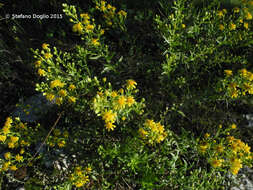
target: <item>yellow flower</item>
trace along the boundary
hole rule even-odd
[[[4,126],[9,128],[10,126],[11,128],[11,123],[14,121],[10,118],[12,117],[8,117],[6,120],[6,121],[4,125]]]
[[[70,86],[69,84],[69,90],[73,90],[76,89],[75,85],[71,84]]]
[[[88,31],[88,32],[93,30],[94,29],[94,25],[89,25],[91,24],[87,25],[85,29]]]
[[[40,76],[44,76],[45,75],[45,71],[42,69],[38,69],[38,73]]]
[[[120,14],[118,15],[125,17],[127,16],[127,13],[125,11],[121,10],[116,14]]]
[[[10,131],[9,127],[5,127],[7,126],[3,127],[3,129],[2,130],[5,135],[9,133]]]
[[[41,60],[37,60],[34,64],[37,69],[38,66],[39,68],[41,64]]]
[[[233,123],[231,126],[232,129],[236,129],[237,128],[236,124]]]
[[[187,26],[184,24],[182,24],[182,28],[185,28]]]
[[[232,158],[230,161],[230,171],[233,175],[237,175],[237,174],[240,169],[241,168],[242,168],[241,160],[237,158]]]
[[[220,23],[219,28],[222,32],[223,31],[225,27],[223,26],[225,25],[221,24]]]
[[[132,79],[128,79],[130,80],[127,80],[127,89],[132,89],[136,88],[137,83],[133,80]]]
[[[83,27],[81,23],[80,22],[78,23],[73,25],[72,30],[74,32],[78,32],[80,34],[84,33],[83,32]]]
[[[60,80],[56,79],[57,80],[51,81],[50,86],[50,88],[61,87],[62,88],[65,84],[66,83],[62,83]]]
[[[111,110],[104,112],[102,116],[103,120],[107,123],[112,122],[110,123],[114,123],[116,119],[116,115],[117,117],[116,113],[113,113],[112,110]]]
[[[11,142],[9,142],[8,145],[9,148],[15,148],[15,144]]]
[[[223,17],[224,15],[222,11],[218,11],[217,15],[220,17]]]
[[[200,152],[205,153],[208,148],[209,144],[205,142],[202,142],[199,146],[199,148]]]
[[[149,133],[142,128],[141,129],[140,127],[139,132],[142,137],[142,138],[146,138],[146,137],[148,134]]]
[[[4,135],[0,135],[0,141],[5,142],[6,138],[6,136]]]
[[[5,162],[2,167],[3,172],[4,171],[7,171],[9,167],[10,163],[11,162]]]
[[[238,91],[237,90],[233,90],[231,93],[231,98],[237,98],[238,96]]]
[[[49,44],[45,43],[42,44],[42,49],[48,49]]]
[[[20,154],[23,154],[25,151],[23,147],[20,151]]]
[[[71,103],[75,103],[76,102],[76,98],[72,96],[70,96],[68,100],[70,104]]]
[[[127,96],[126,103],[129,107],[130,106],[134,104],[135,103],[135,99],[131,96],[129,96],[128,98]]]
[[[104,30],[102,29],[101,28],[100,35],[103,35],[104,34]]]
[[[11,141],[11,142],[15,143],[16,142],[19,140],[19,137],[13,136],[10,137]]]
[[[91,44],[95,46],[99,46],[100,44],[98,40],[99,39],[92,39]]]
[[[208,133],[207,132],[204,136],[205,138],[209,138],[210,134]]]
[[[118,105],[116,106],[119,108],[124,108],[126,104],[126,98],[124,96],[120,96],[117,101]]]
[[[222,162],[225,160],[222,159],[212,159],[210,165],[211,163],[212,167],[217,168],[217,167],[221,167],[222,166]]]
[[[125,121],[126,119],[127,118],[123,116],[121,119],[123,120],[121,121]]]
[[[222,153],[224,150],[224,146],[220,145],[216,145],[218,146],[215,146],[214,150],[219,153]]]
[[[61,105],[63,101],[64,100],[60,97],[58,97],[59,98],[55,98],[57,99],[55,100],[57,105]]]
[[[16,161],[21,162],[23,158],[23,156],[20,156],[18,153],[15,157]]]
[[[230,30],[235,30],[236,29],[236,25],[233,23],[231,23],[230,26]]]
[[[44,56],[45,59],[49,59],[53,57],[54,56],[50,53],[45,53]]]
[[[119,93],[123,94],[124,92],[125,91],[121,88],[120,90],[119,88]]]
[[[66,90],[61,89],[59,92],[59,94],[61,97],[65,97],[67,94]]]
[[[248,23],[246,21],[244,24],[244,28],[247,29],[248,29]]]
[[[61,135],[61,131],[59,129],[55,129],[53,132],[55,136],[60,136]]]
[[[17,169],[16,165],[12,165],[11,167],[10,165],[10,170],[14,171],[18,170]]]
[[[11,153],[10,152],[6,152],[4,155],[4,158],[7,160],[11,158]]]
[[[64,140],[60,140],[62,141],[58,142],[58,146],[60,147],[64,147],[66,143]]]
[[[232,76],[233,75],[232,70],[224,70],[224,71],[227,77],[228,76]]]
[[[252,20],[252,16],[250,12],[247,12],[246,15],[245,19],[246,17],[246,20]]]
[[[116,91],[112,91],[111,96],[112,97],[114,98],[118,95]]]
[[[55,95],[50,93],[46,93],[46,99],[50,101],[52,101],[55,97]]]
[[[247,69],[243,68],[245,69],[241,69],[240,72],[243,77],[247,77],[248,76],[248,72]]]
[[[111,122],[109,122],[105,124],[106,128],[108,131],[113,130],[115,130],[113,129],[117,126],[113,125],[113,123]]]
[[[89,20],[90,18],[88,14],[87,13],[84,13],[80,14],[80,17],[84,19]]]
[[[234,8],[234,13],[239,13],[240,9],[237,7]]]

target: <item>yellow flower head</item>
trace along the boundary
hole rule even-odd
[[[16,165],[12,165],[11,167],[10,165],[10,170],[14,171],[18,170],[17,169]]]
[[[250,12],[247,12],[245,17],[247,21],[248,20],[252,20],[252,16]]]
[[[129,96],[128,98],[127,96],[126,103],[129,107],[130,106],[134,104],[135,103],[135,99],[131,96]]]
[[[233,23],[231,23],[229,27],[231,31],[232,30],[235,30],[236,29],[236,25]]]
[[[219,27],[219,28],[222,32],[225,28],[223,24],[220,24]]]
[[[6,136],[4,135],[0,135],[0,141],[5,142],[6,138]]]
[[[235,12],[233,13],[239,13],[240,9],[237,7],[235,7],[233,11]]]
[[[232,76],[233,74],[232,70],[224,70],[224,71],[227,77],[228,76]]]
[[[113,130],[115,130],[113,129],[117,126],[113,125],[113,123],[111,122],[109,122],[105,124],[106,128],[108,131]]]
[[[62,88],[65,84],[66,83],[62,83],[59,79],[55,79],[57,80],[51,81],[50,86],[50,88],[61,87]]]
[[[61,97],[65,97],[67,94],[66,90],[61,89],[59,92],[59,94]]]
[[[40,76],[44,76],[45,75],[45,71],[42,69],[38,69],[38,73]]]
[[[236,129],[237,128],[236,124],[233,123],[231,126],[232,129]]]
[[[9,128],[10,126],[11,128],[11,123],[14,121],[10,118],[12,117],[8,117],[6,120],[5,125],[4,126]]]
[[[56,98],[55,103],[56,101],[56,104],[60,106],[62,104],[63,100],[61,97],[57,97],[59,98]]]
[[[83,27],[81,23],[80,22],[78,23],[73,25],[72,30],[74,32],[78,32],[80,34],[84,33],[83,32]]]
[[[49,59],[53,57],[54,56],[50,53],[45,53],[44,56],[45,59]]]
[[[100,44],[98,40],[99,39],[92,39],[91,44],[94,46],[99,46]]]
[[[9,148],[15,148],[15,144],[13,142],[9,142],[8,145]]]
[[[116,91],[112,91],[111,96],[112,97],[114,98],[118,95]]]
[[[45,43],[42,44],[42,49],[48,49],[49,44]]]
[[[46,99],[50,101],[52,101],[55,97],[55,95],[50,93],[46,93]]]
[[[118,105],[116,106],[119,108],[124,108],[126,104],[126,98],[124,96],[120,96],[117,101]]]
[[[116,115],[117,116],[115,112],[114,114],[112,110],[110,110],[105,112],[104,112],[102,116],[103,120],[107,123],[112,122],[110,123],[114,123],[116,119]]]
[[[60,140],[62,141],[58,142],[58,146],[60,147],[64,147],[66,143],[64,140]]]
[[[18,154],[15,156],[16,161],[21,162],[23,158],[24,157]]]
[[[9,152],[7,152],[4,154],[4,158],[7,160],[9,160],[11,157],[11,153]]]
[[[212,167],[217,168],[217,167],[221,167],[222,166],[222,162],[225,160],[221,159],[218,159],[214,158],[216,159],[212,159],[210,165],[211,163]]]
[[[71,84],[70,86],[69,84],[69,90],[73,90],[76,89],[75,85]]]
[[[128,79],[130,80],[127,80],[127,89],[132,89],[136,88],[137,83],[133,80],[132,79]]]
[[[76,98],[72,96],[70,96],[68,100],[70,104],[71,103],[75,103],[76,102]]]
[[[2,130],[5,135],[9,133],[10,131],[9,127],[5,127],[7,126],[3,127],[3,129]]]
[[[19,140],[19,137],[15,136],[11,136],[11,138],[10,136],[11,142],[15,143],[16,142]]]
[[[245,29],[248,29],[248,23],[246,21],[243,26],[244,26]]]

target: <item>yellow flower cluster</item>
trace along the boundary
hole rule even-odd
[[[114,21],[116,21],[117,23],[117,16],[121,22],[122,21],[126,18],[127,14],[125,11],[121,10],[120,11],[116,13],[116,7],[113,6],[106,2],[107,1],[101,0],[103,1],[96,2],[96,9],[102,12],[103,14],[104,19],[105,17],[105,21],[107,25],[112,26]]]
[[[223,127],[219,127],[218,132],[218,133],[215,138],[211,138],[210,136],[205,135],[204,139],[201,140],[198,146],[198,149],[201,154],[207,156],[210,164],[212,167],[217,169],[220,168],[229,168],[229,170],[232,174],[236,175],[240,169],[241,168],[243,167],[243,163],[248,164],[252,163],[253,157],[253,155],[251,151],[249,145],[243,142],[239,139],[237,139],[233,136],[230,136],[229,130],[234,130],[237,128],[236,124],[232,124],[229,128],[222,130],[220,129]],[[227,134],[226,138],[224,135]]]
[[[239,76],[236,77],[240,79],[241,80],[236,80],[233,82],[231,82],[231,78],[229,78],[233,76],[233,74],[232,70],[224,70],[224,71],[226,75],[226,81],[228,81],[227,88],[227,90],[231,98],[236,98],[240,96],[241,95],[252,94],[253,94],[253,73],[246,70],[247,69],[242,69],[238,71],[239,75]]]
[[[144,127],[139,129],[139,133],[142,139],[146,140],[147,143],[153,145],[156,143],[160,143],[161,142],[166,138],[167,134],[164,129],[164,126],[160,124],[160,122],[157,123],[152,120],[147,119],[144,124]]]
[[[61,105],[63,102],[64,98],[68,100],[69,103],[74,103],[76,102],[76,98],[74,96],[68,95],[72,93],[73,94],[75,89],[76,89],[75,85],[71,84],[70,84],[68,88],[64,89],[60,89],[62,88],[66,85],[58,79],[56,79],[50,82],[50,88],[52,89],[48,91],[50,92],[45,92],[44,95],[45,95],[47,100],[52,101],[55,99],[55,101],[57,105]],[[55,87],[59,91],[56,93],[53,91]]]
[[[59,129],[56,129],[53,131],[53,135],[49,136],[49,138],[48,138],[46,143],[51,147],[55,147],[56,145],[60,148],[64,147],[66,145],[66,141],[68,140],[69,135],[68,131],[61,132]]]
[[[88,175],[91,171],[91,168],[89,167],[84,168],[79,166],[77,168],[76,166],[74,170],[71,174],[69,178],[72,184],[76,186],[78,188],[83,186],[89,182],[89,178]]]
[[[99,91],[93,101],[93,108],[94,110],[97,114],[102,116],[102,118],[105,122],[105,126],[108,131],[114,130],[115,126],[116,128],[115,121],[119,122],[120,121],[116,119],[122,119],[120,120],[125,121],[127,117],[126,118],[127,114],[128,113],[132,110],[139,109],[141,109],[142,105],[141,103],[137,103],[135,99],[132,94],[135,93],[133,90],[137,84],[134,80],[127,80],[126,85],[122,85],[126,87],[125,91],[123,88],[122,88],[117,91],[111,89],[107,89],[103,91]],[[106,82],[106,79],[103,79],[104,82]]]
[[[19,169],[17,168],[22,166],[22,162],[24,162],[24,158],[23,154],[25,153],[25,148],[26,146],[30,146],[31,142],[28,141],[34,141],[35,139],[31,136],[37,128],[32,126],[28,133],[28,129],[27,124],[22,123],[19,118],[15,118],[15,120],[14,120],[10,117],[8,117],[3,127],[0,131],[0,143],[2,143],[9,151],[5,152],[4,154],[4,158],[5,160],[1,166],[0,164],[0,172],[4,172],[10,170],[16,171],[15,170]]]

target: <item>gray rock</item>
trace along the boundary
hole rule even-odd
[[[44,117],[46,113],[48,113],[55,105],[55,103],[53,102],[48,101],[42,93],[38,94],[37,94],[29,98],[24,102],[22,106],[18,106],[11,115],[14,117],[19,117],[21,121],[28,122],[35,122]]]

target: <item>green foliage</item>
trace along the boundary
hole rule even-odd
[[[70,28],[59,30],[59,36],[72,40],[73,47],[65,49],[45,42],[41,42],[41,47],[31,51],[34,57],[34,70],[40,78],[36,84],[36,91],[42,93],[50,103],[56,104],[55,114],[41,122],[43,125],[24,124],[19,118],[8,117],[0,133],[1,150],[5,153],[0,158],[0,172],[8,181],[6,188],[14,186],[11,180],[24,184],[26,189],[151,189],[221,189],[230,188],[231,180],[227,177],[230,172],[235,176],[244,165],[252,166],[252,155],[249,145],[231,134],[236,128],[236,122],[227,129],[213,127],[221,123],[231,123],[230,110],[223,107],[225,103],[231,104],[253,94],[253,76],[250,63],[252,41],[252,16],[250,10],[252,1],[243,1],[240,5],[236,2],[174,0],[170,3],[164,0],[151,2],[140,8],[137,2],[129,1],[124,4],[112,1],[94,0],[84,6],[62,4],[63,12]],[[51,31],[45,32],[49,38],[55,35],[53,27]],[[50,6],[57,6],[57,1],[50,1]],[[11,72],[7,67],[1,77]]]

